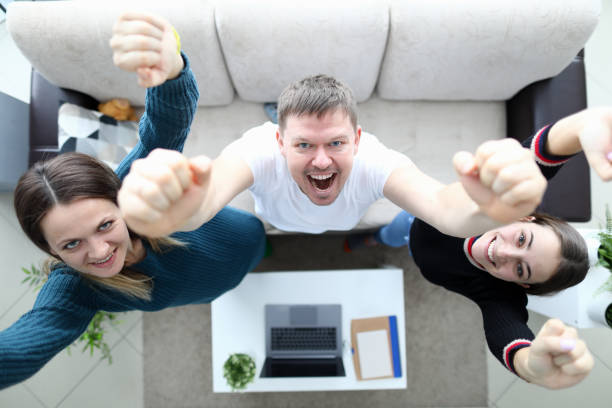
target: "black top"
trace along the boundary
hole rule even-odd
[[[475,302],[482,312],[485,335],[489,348],[495,357],[514,373],[513,358],[515,352],[523,347],[529,346],[535,336],[526,323],[528,319],[526,293],[522,287],[514,283],[501,280],[471,264],[468,253],[477,237],[466,239],[453,237],[443,234],[420,219],[415,219],[410,230],[410,246],[415,262],[427,280],[466,297]],[[551,125],[547,126],[523,142],[523,146],[531,148],[543,175],[548,179],[552,178],[561,166],[571,156],[554,156],[545,153],[544,148]]]

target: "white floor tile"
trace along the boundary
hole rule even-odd
[[[7,389],[0,391],[0,407],[13,408],[13,407],[28,408],[48,408],[39,401],[21,384],[18,384]]]
[[[143,331],[142,318],[130,329],[125,338],[128,342],[135,350],[141,354],[143,353]]]
[[[56,407],[91,370],[97,366],[105,366],[109,365],[107,361],[99,362],[100,354],[96,350],[93,356],[90,356],[89,351],[81,352],[81,347],[76,347],[72,346],[70,355],[64,350],[58,354],[36,374],[25,382],[26,386],[40,399],[49,407]],[[105,336],[109,336],[105,339],[111,348],[121,340],[120,334],[108,327]],[[120,358],[112,352],[113,360]],[[101,394],[99,391],[97,395],[102,395],[106,397],[107,393]],[[100,386],[104,389],[104,385]]]
[[[18,231],[21,232],[21,228],[15,214],[13,203],[13,192],[0,192],[0,218],[4,218],[8,222]]]
[[[26,276],[21,269],[23,267],[29,268],[32,263],[39,264],[41,260],[45,259],[46,255],[30,242],[27,238],[21,231],[17,231],[4,218],[0,218],[0,259],[3,259],[2,274],[0,280],[0,320],[4,321],[3,316],[7,313],[8,309],[28,291],[28,286],[21,283]],[[0,323],[0,328],[6,327]]]
[[[600,16],[599,24],[593,34],[589,39],[585,47],[585,57],[587,76],[587,81],[592,80],[612,91],[612,80],[609,75],[612,70],[612,56],[609,50],[610,38],[612,38],[612,0],[602,0],[602,12]]]
[[[117,313],[117,321],[119,322],[114,328],[123,336],[129,333],[142,319],[143,311],[131,311],[127,312]]]
[[[77,388],[66,397],[57,407],[62,408],[79,408],[83,407],[94,408],[105,408],[109,407],[118,408],[139,408],[143,406],[143,387],[142,356],[133,350],[125,341],[121,341],[112,351],[114,356],[114,362],[110,366],[104,363],[99,365],[81,382]]]
[[[7,31],[6,20],[0,24],[0,54],[2,57],[2,64],[0,64],[0,92],[7,94],[28,103],[30,99],[30,81],[31,65],[14,43],[9,33]]]
[[[518,378],[508,370],[493,356],[489,350],[487,350],[488,387],[488,397],[490,401],[497,401],[510,387]]]
[[[565,408],[587,407],[590,408],[610,408],[612,399],[612,371],[608,370],[600,361],[596,361],[595,367],[589,376],[581,383],[571,388],[559,390],[550,390],[527,383],[523,381],[518,381],[512,385],[508,391],[498,400],[494,401],[498,408],[540,408],[544,407]]]
[[[579,330],[579,334],[582,339],[584,339],[593,355],[594,355],[600,360],[612,371],[612,330],[607,328],[593,328],[591,329],[583,329]]]

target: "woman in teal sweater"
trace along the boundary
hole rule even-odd
[[[261,222],[250,214],[227,207],[207,223],[192,231],[174,233],[170,239],[150,239],[138,236],[127,228],[117,205],[117,194],[123,179],[136,159],[147,156],[155,147],[182,151],[195,112],[199,93],[186,56],[177,52],[178,35],[165,20],[145,15],[126,14],[116,23],[112,42],[115,63],[125,69],[137,72],[140,85],[147,87],[146,110],[140,122],[140,141],[118,167],[116,173],[99,161],[78,153],[67,153],[48,161],[35,164],[21,179],[15,191],[15,207],[20,224],[30,239],[56,261],[50,267],[48,279],[40,291],[32,309],[0,334],[0,390],[30,377],[59,352],[76,340],[98,310],[114,312],[134,310],[154,311],[169,307],[197,303],[207,303],[236,286],[264,255],[265,235]],[[155,52],[142,50],[139,45],[144,38]]]

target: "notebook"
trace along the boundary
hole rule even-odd
[[[351,338],[354,368],[358,380],[365,380],[389,378],[398,378],[402,376],[397,324],[397,319],[395,315],[361,319],[352,319],[351,324]]]

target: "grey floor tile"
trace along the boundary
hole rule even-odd
[[[592,408],[610,408],[612,399],[612,372],[596,358],[595,367],[588,377],[581,383],[571,388],[559,390],[550,390],[521,381],[514,383],[510,388],[496,403],[498,408],[540,408],[544,407],[565,408],[585,407]]]
[[[95,367],[69,395],[57,405],[57,408],[71,408],[75,407],[102,408],[112,407],[117,408],[143,408],[143,389],[142,356],[133,350],[125,341],[120,341],[113,349],[114,360],[112,365],[102,363]],[[101,394],[101,390],[107,391]]]

